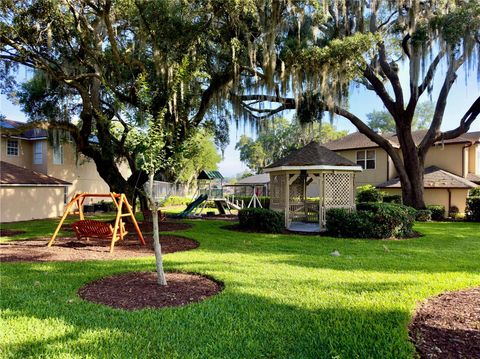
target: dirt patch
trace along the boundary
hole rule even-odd
[[[466,290],[442,294],[426,301],[419,306],[409,327],[410,337],[422,358],[480,358],[480,288]]]
[[[21,234],[26,233],[26,231],[20,230],[14,230],[4,229],[0,229],[0,237],[9,237]]]
[[[156,283],[156,272],[133,272],[107,277],[90,283],[79,289],[78,294],[81,298],[95,303],[102,304],[115,308],[131,310],[147,308],[156,308],[182,306],[190,303],[199,302],[217,293],[222,290],[222,284],[206,277],[195,274],[172,272],[166,273],[167,286],[161,286]]]
[[[110,241],[101,239],[78,240],[74,237],[67,237],[57,238],[52,247],[46,247],[48,239],[38,239],[34,240],[9,242],[0,244],[0,262],[30,262],[63,261],[102,260],[124,259],[128,258],[139,257],[153,256],[153,240],[151,236],[144,237],[148,245],[144,246],[134,237],[128,236],[125,240],[116,242],[114,252],[110,254]],[[160,235],[160,242],[164,254],[193,249],[198,247],[199,243],[194,240],[180,236],[170,235]]]

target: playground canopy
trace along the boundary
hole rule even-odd
[[[270,174],[270,209],[285,213],[285,225],[288,230],[299,231],[317,232],[325,229],[325,213],[332,208],[345,208],[351,210],[355,209],[355,198],[354,177],[355,173],[363,169],[349,160],[322,146],[316,142],[312,142],[304,147],[279,160],[265,168],[263,171]],[[320,197],[314,198],[307,197],[307,189],[311,186],[316,186]]]

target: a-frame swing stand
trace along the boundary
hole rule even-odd
[[[75,205],[77,206],[80,221],[78,222],[82,225],[82,221],[88,224],[86,232],[84,231],[83,236],[88,237],[111,238],[110,253],[113,253],[115,242],[119,240],[123,240],[126,234],[122,218],[125,217],[130,217],[138,235],[142,245],[145,245],[145,241],[125,194],[118,194],[113,192],[108,194],[98,194],[84,193],[76,194],[67,205],[64,213],[52,237],[48,243],[48,248],[52,245],[65,220]],[[88,197],[99,198],[111,198],[117,209],[114,227],[107,223],[99,221],[85,221],[83,209],[84,200]]]

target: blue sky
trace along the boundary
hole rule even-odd
[[[458,72],[458,77],[451,90],[448,100],[442,128],[444,130],[452,129],[458,124],[459,120],[480,94],[480,83],[477,78],[476,69],[472,69],[466,77],[464,65]],[[235,124],[231,124],[230,137],[230,145],[225,149],[224,158],[219,165],[220,172],[225,176],[233,176],[248,169],[240,160],[238,151],[235,150],[235,144],[243,133],[250,136],[254,136],[249,126],[241,126],[237,129]],[[378,97],[372,92],[359,87],[351,90],[349,101],[350,106],[349,110],[365,121],[366,114],[374,110],[384,110],[383,105]],[[20,121],[28,120],[17,105],[11,103],[4,95],[0,95],[0,114],[6,115],[10,119]],[[446,68],[446,64],[442,64],[442,66],[437,70],[432,97],[434,101],[438,95]],[[345,129],[352,133],[357,129],[347,120],[337,117],[334,121],[334,125],[339,129]],[[401,66],[400,76],[405,89],[407,88],[408,70],[405,66]],[[470,131],[480,131],[480,118],[477,118]],[[428,94],[425,93],[420,101],[429,100]],[[284,114],[287,118],[291,118],[293,114],[285,112]]]

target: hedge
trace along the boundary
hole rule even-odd
[[[339,237],[364,238],[377,238],[406,237],[411,235],[415,218],[416,210],[410,207],[398,204],[382,203],[364,203],[357,205],[357,211],[351,211],[344,209],[332,209],[327,212],[326,219],[326,226],[327,230],[331,235]]]
[[[427,210],[417,210],[416,217],[415,215],[416,220],[420,222],[424,222],[431,221],[432,217],[432,213],[430,210],[426,209]]]
[[[256,231],[262,232],[273,233],[278,233],[284,231],[284,216],[280,213],[269,209],[263,208],[245,208],[240,210],[238,214],[239,218],[239,224],[240,228]]]
[[[268,196],[258,196],[259,200],[263,208],[267,208],[267,210],[270,206],[270,197]],[[249,204],[252,197],[250,196],[235,196],[234,199],[239,201],[243,200],[245,208],[248,204]]]

